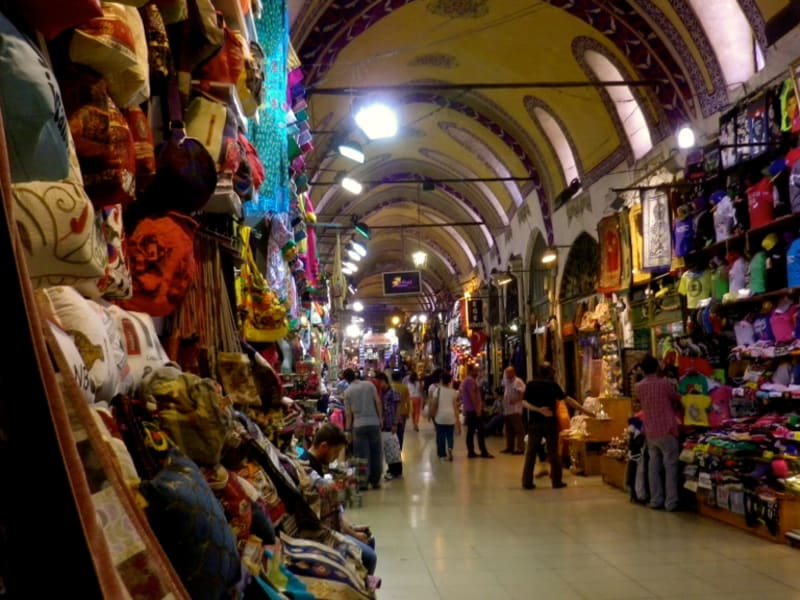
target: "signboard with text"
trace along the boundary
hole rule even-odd
[[[478,328],[483,327],[483,323],[484,319],[483,314],[483,301],[480,299],[470,299],[467,304],[468,318],[470,328]]]
[[[382,273],[384,295],[402,295],[417,294],[421,293],[421,276],[420,271],[404,271],[402,272],[386,272]]]

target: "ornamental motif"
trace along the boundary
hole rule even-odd
[[[415,57],[408,63],[408,67],[429,67],[445,69],[456,69],[459,65],[459,61],[454,55],[437,52],[422,54]]]
[[[427,4],[427,11],[435,15],[448,18],[480,18],[485,16],[489,13],[488,0],[433,0]]]

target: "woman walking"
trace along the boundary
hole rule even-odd
[[[458,399],[458,393],[452,387],[452,376],[445,372],[441,377],[441,383],[437,386],[431,386],[432,396],[429,400],[430,404],[429,411],[436,428],[437,456],[441,459],[446,458],[450,461],[453,461],[454,432],[461,435],[461,427],[459,418]]]
[[[412,407],[412,422],[415,431],[419,431],[419,424],[422,407],[422,382],[415,371],[412,371],[408,377],[407,386]]]

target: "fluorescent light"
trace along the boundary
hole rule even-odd
[[[357,312],[359,312],[363,311],[364,307],[363,303],[359,301],[357,301],[353,303],[353,310]]]
[[[684,149],[692,148],[695,144],[696,139],[695,134],[692,128],[688,125],[683,125],[679,130],[677,134],[677,142],[679,148]]]
[[[409,322],[414,323],[417,321],[417,315],[412,315]]]
[[[353,194],[357,195],[361,193],[363,189],[362,184],[349,176],[344,176],[341,180],[340,184],[342,188]]]
[[[544,264],[551,264],[557,260],[557,252],[555,248],[550,248],[541,256],[541,262]]]
[[[342,273],[346,275],[351,275],[355,272],[344,265],[342,268]]]
[[[347,255],[349,256],[351,260],[357,263],[358,262],[362,259],[362,257],[359,253],[352,249],[348,249],[347,251]]]
[[[367,253],[367,250],[365,245],[353,239],[350,243],[352,247],[352,249],[363,257],[365,257]]]
[[[418,250],[412,254],[412,258],[413,264],[417,267],[423,267],[426,263],[427,259],[427,255],[423,250]]]
[[[351,294],[355,294],[356,293],[356,289],[351,285],[353,284],[348,284],[348,290]]]
[[[339,154],[361,164],[365,163],[365,155],[361,146],[356,141],[348,141],[340,144],[338,147]]]
[[[344,261],[342,264],[342,268],[351,271],[351,273],[349,274],[357,272],[358,268],[358,266],[357,265],[353,263],[348,261]]]
[[[393,137],[397,134],[398,128],[398,122],[396,114],[391,108],[384,104],[376,103],[361,108],[355,115],[355,122],[368,138],[372,140]]]
[[[504,286],[510,283],[513,279],[512,277],[508,275],[504,275],[504,276],[498,279],[497,284],[501,286]]]
[[[419,315],[419,322],[423,324],[424,324],[427,322],[428,318],[426,314],[423,314]]]

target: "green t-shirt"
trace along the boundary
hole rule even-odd
[[[729,292],[729,283],[728,274],[726,266],[722,265],[712,271],[711,275],[712,289],[712,298],[715,300],[722,300],[724,295]]]
[[[749,265],[750,277],[749,288],[753,294],[758,294],[766,292],[766,268],[767,256],[764,251],[758,251],[751,259]]]

